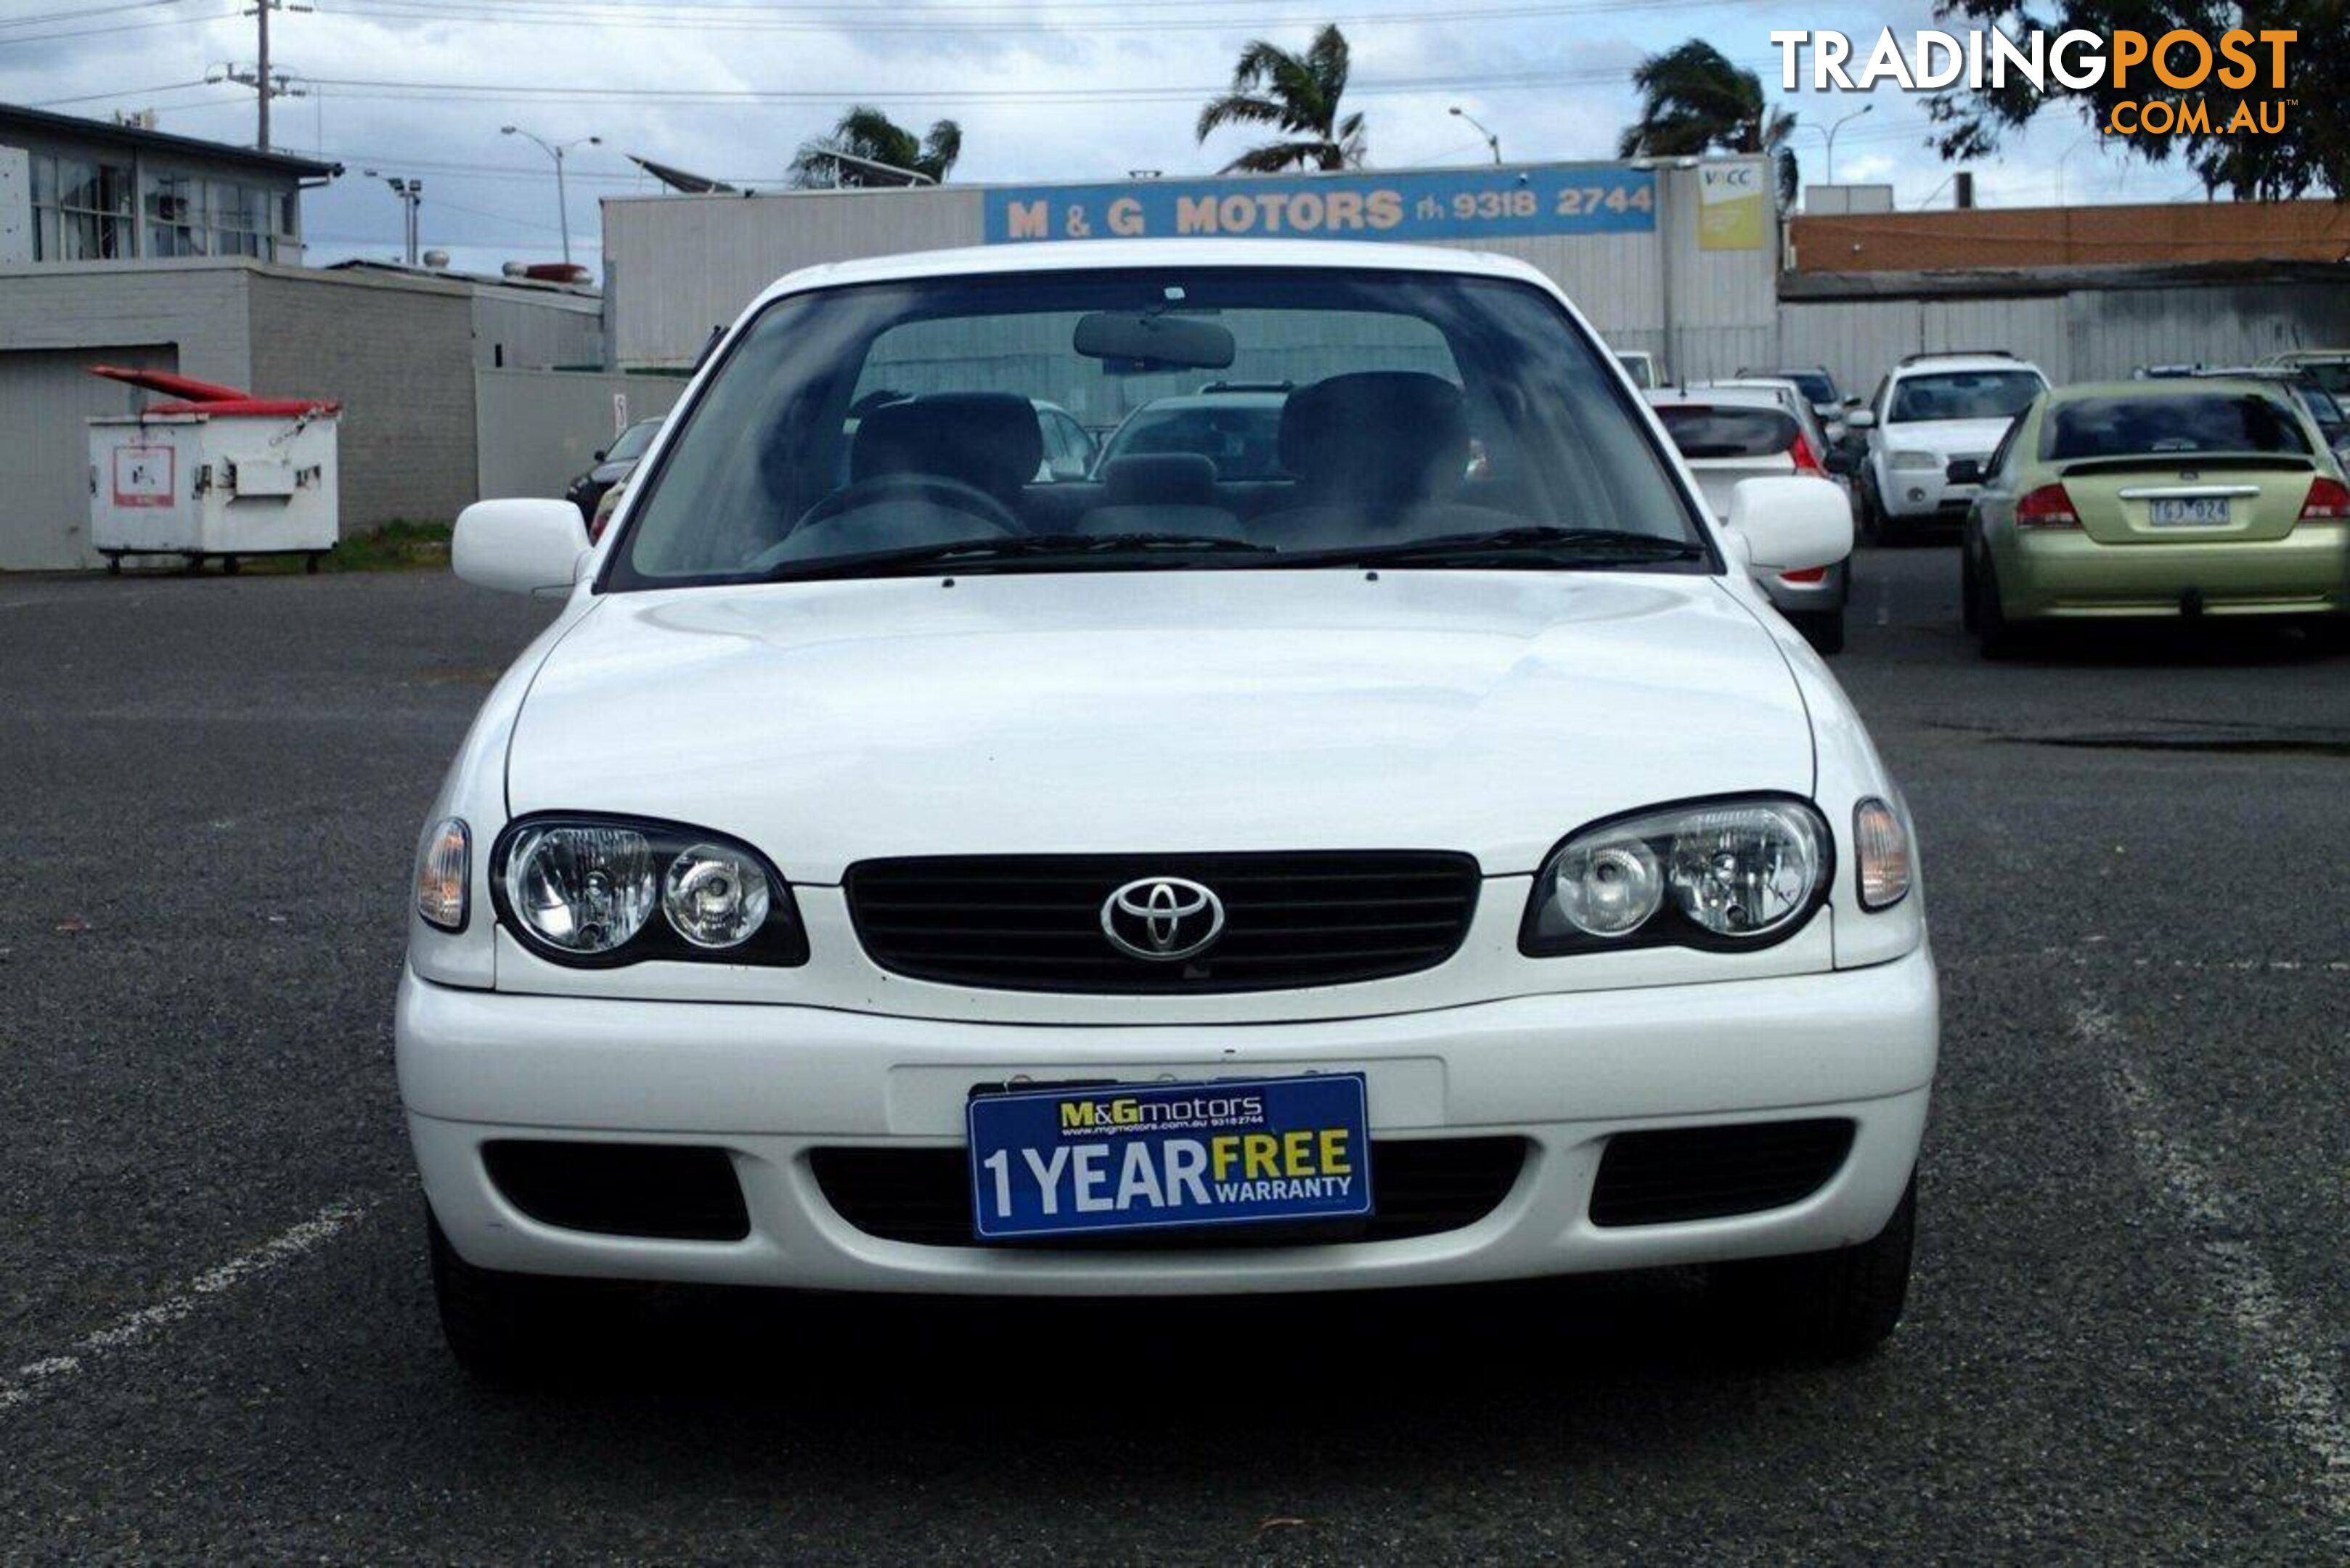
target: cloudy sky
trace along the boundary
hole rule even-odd
[[[273,65],[294,74],[307,96],[276,101],[276,145],[343,162],[348,175],[305,207],[314,262],[399,252],[400,204],[369,169],[422,179],[425,244],[450,249],[462,268],[558,257],[563,241],[550,160],[501,126],[513,121],[553,141],[600,135],[569,157],[569,224],[576,258],[597,263],[599,198],[654,188],[622,155],[630,151],[741,183],[774,184],[799,141],[822,130],[848,101],[873,101],[910,127],[952,117],[965,130],[961,181],[1031,181],[1212,171],[1246,141],[1237,131],[1197,146],[1191,123],[1251,37],[1302,47],[1320,21],[1337,20],[1354,46],[1352,103],[1367,115],[1373,163],[1388,167],[1469,164],[1488,155],[1451,104],[1492,126],[1511,161],[1607,157],[1637,106],[1628,74],[1639,58],[1696,35],[1762,75],[1769,92],[1816,129],[1869,104],[1835,139],[1839,180],[1892,182],[1902,207],[1946,202],[1948,169],[1927,148],[1917,102],[1891,87],[1868,96],[1782,93],[1770,30],[1799,26],[1846,31],[1863,53],[1880,29],[1932,26],[1928,0],[1795,5],[1778,0],[1088,0],[1024,5],[995,0],[285,0],[273,20]],[[0,0],[0,99],[92,115],[153,107],[164,130],[246,144],[255,136],[254,94],[203,78],[254,61],[255,24],[240,0]],[[2110,153],[2075,110],[2058,108],[1975,169],[1985,204],[2182,198],[2199,193],[2187,171]],[[1808,182],[1824,177],[1823,137],[1807,128],[1795,140]]]

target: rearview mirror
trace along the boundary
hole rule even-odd
[[[567,501],[535,498],[508,498],[474,503],[459,514],[452,543],[452,566],[461,578],[478,587],[519,593],[567,592],[576,580],[578,564],[588,545],[586,524],[576,505]]]
[[[1971,457],[1951,460],[1946,466],[1945,476],[1947,483],[1956,485],[1980,485],[1985,477],[1980,461]]]
[[[1744,540],[1750,563],[1757,570],[1768,572],[1801,571],[1831,566],[1849,556],[1853,542],[1851,506],[1843,490],[1827,481],[1804,475],[1742,480],[1731,492],[1727,527]]]
[[[1863,431],[1875,427],[1876,420],[1873,411],[1866,408],[1856,407],[1846,415],[1845,422],[1847,429]]]
[[[1216,369],[1230,368],[1236,351],[1232,333],[1217,323],[1171,314],[1092,312],[1078,319],[1073,343],[1076,353],[1095,359],[1137,361],[1159,367]]]

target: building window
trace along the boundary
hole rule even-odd
[[[36,259],[48,261],[125,259],[133,254],[133,171],[129,167],[84,159],[39,155],[31,159]]]
[[[145,195],[147,228],[146,255],[156,257],[198,256],[209,254],[209,235],[203,202],[203,182],[183,175],[151,177]]]

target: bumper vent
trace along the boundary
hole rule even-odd
[[[483,1145],[483,1158],[491,1180],[503,1198],[524,1214],[546,1225],[602,1234],[676,1240],[737,1241],[749,1236],[749,1220],[741,1189],[727,1153],[715,1147],[532,1140],[495,1140]]]
[[[1771,1210],[1797,1202],[1823,1188],[1843,1165],[1854,1140],[1855,1124],[1846,1119],[1813,1119],[1623,1133],[1608,1139],[1588,1208],[1593,1223],[1605,1227],[1641,1225],[1717,1218]]]
[[[867,861],[850,867],[845,879],[848,903],[862,945],[879,967],[911,978],[987,989],[1107,993],[1209,993],[1329,985],[1397,976],[1433,967],[1457,951],[1473,915],[1480,886],[1477,863],[1467,856],[1427,850],[1092,857],[929,857]],[[1133,957],[1115,947],[1104,931],[1104,903],[1129,881],[1161,877],[1185,878],[1212,890],[1225,912],[1222,933],[1195,957],[1170,962]]]
[[[1517,1137],[1374,1141],[1372,1147],[1374,1216],[1329,1225],[1283,1223],[1227,1229],[1115,1233],[1027,1244],[1094,1250],[1160,1251],[1185,1248],[1238,1248],[1400,1240],[1464,1228],[1492,1211],[1514,1186],[1524,1160],[1525,1143]],[[867,1234],[891,1241],[933,1246],[975,1246],[967,1150],[961,1148],[836,1147],[811,1151],[812,1168],[827,1201],[850,1224]]]

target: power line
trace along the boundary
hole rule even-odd
[[[633,8],[583,8],[556,0],[525,0],[495,7],[434,4],[430,0],[342,0],[337,14],[383,19],[524,25],[551,23],[596,27],[690,26],[702,31],[803,33],[854,30],[860,34],[983,35],[1059,33],[1080,28],[1089,33],[1206,31],[1331,24],[1359,29],[1382,26],[1538,20],[1586,15],[1717,8],[1741,0],[1631,0],[1622,5],[1601,0],[1529,5],[1489,5],[1292,18],[1270,17],[1258,11],[1189,18],[1132,17],[1081,19],[1028,14],[1017,20],[944,21],[875,16],[872,12],[803,12],[773,16],[733,6],[712,11],[652,13]]]
[[[36,26],[60,20],[83,20],[94,16],[158,8],[172,5],[188,3],[188,0],[125,0],[121,3],[95,6],[82,6],[70,10],[52,12],[0,19],[0,28]]]
[[[102,100],[120,101],[159,93],[208,85],[202,78],[188,81],[130,88],[115,88],[105,91],[32,102],[25,106],[35,109],[47,109]]]
[[[162,19],[1,37],[0,47],[158,28],[190,26],[235,18],[240,13],[231,11]]]

